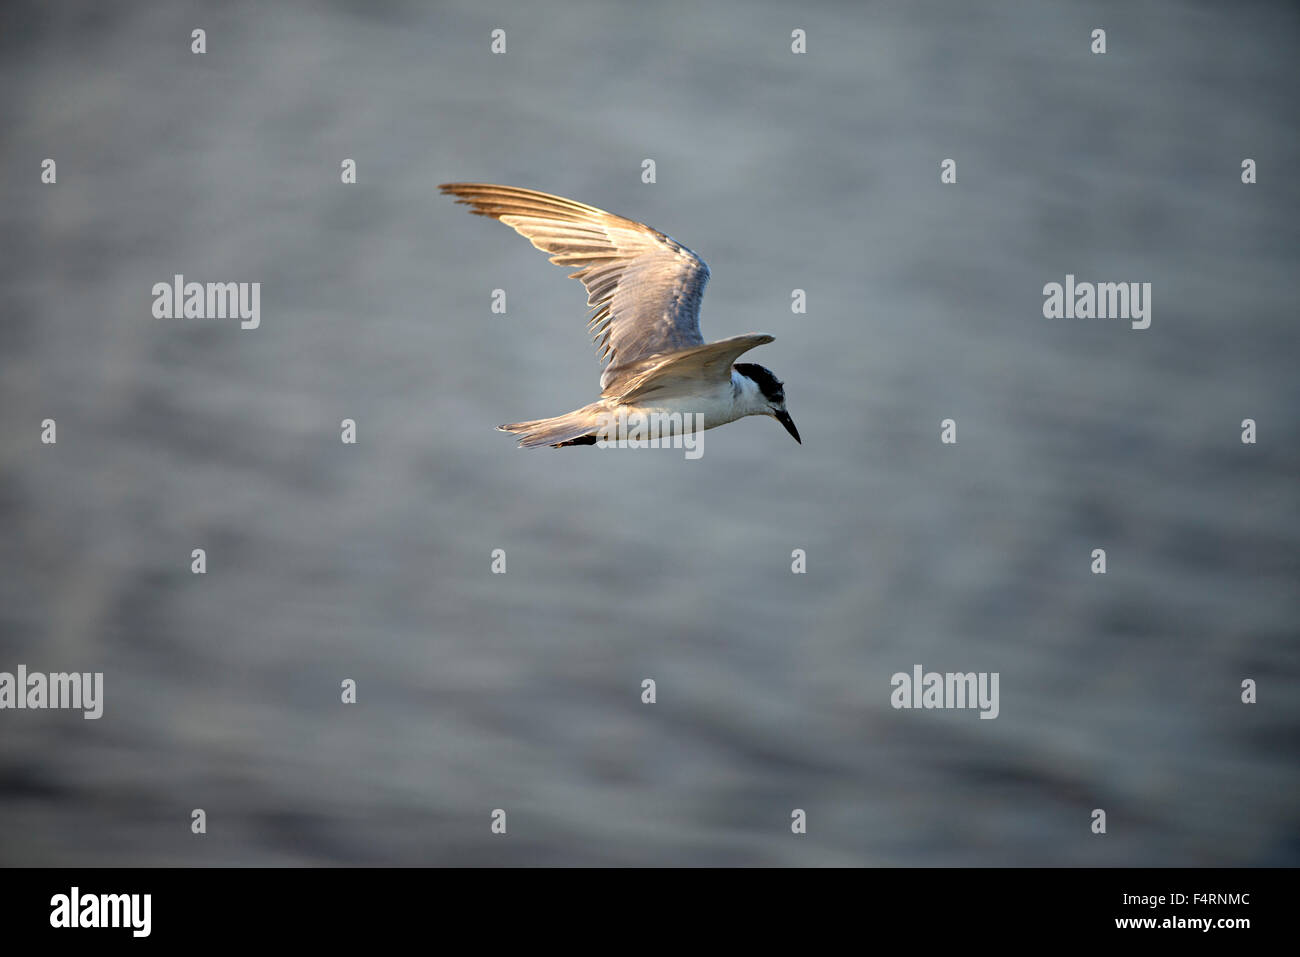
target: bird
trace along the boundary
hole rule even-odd
[[[751,349],[775,341],[772,335],[750,333],[706,343],[699,328],[699,308],[711,270],[697,254],[668,235],[649,226],[570,199],[525,188],[485,183],[443,183],[438,188],[474,213],[500,221],[529,240],[555,264],[576,269],[569,276],[583,282],[592,314],[587,322],[603,364],[598,401],[563,415],[502,425],[497,428],[518,437],[520,448],[567,447],[598,444],[603,422],[634,421],[636,416],[682,416],[681,420],[707,430],[754,414],[774,417],[800,445],[801,437],[787,408],[783,382],[762,365],[735,361]]]

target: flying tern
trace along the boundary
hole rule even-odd
[[[499,220],[529,240],[555,264],[576,269],[570,275],[584,283],[593,314],[588,323],[605,365],[600,379],[601,395],[596,402],[560,416],[502,425],[499,429],[518,436],[520,447],[595,445],[605,422],[656,416],[693,423],[708,430],[750,415],[767,415],[778,420],[798,443],[802,441],[786,406],[783,384],[771,371],[757,364],[735,362],[744,352],[775,340],[770,334],[747,334],[706,343],[699,328],[699,307],[711,271],[700,257],[673,238],[646,225],[569,199],[518,187],[481,183],[447,183],[438,187],[476,214]]]

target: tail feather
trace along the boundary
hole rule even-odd
[[[594,444],[596,427],[595,419],[600,407],[592,405],[557,417],[500,425],[498,429],[518,436],[520,448],[534,448],[546,446],[559,447],[569,445]]]

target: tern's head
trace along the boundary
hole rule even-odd
[[[751,363],[736,363],[733,368],[742,378],[754,383],[755,389],[753,413],[769,415],[777,419],[797,442],[801,443],[800,435],[786,407],[783,383],[769,370],[763,366]]]

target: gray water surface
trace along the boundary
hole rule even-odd
[[[0,669],[103,671],[105,717],[53,711],[0,712],[0,864],[42,865],[369,864],[1228,865],[1300,863],[1297,732],[1300,721],[1300,388],[1296,378],[1297,10],[1288,4],[783,3],[459,3],[6,5],[0,13],[0,282]],[[593,399],[599,370],[583,330],[583,290],[506,227],[469,216],[435,190],[445,180],[491,180],[567,195],[670,231],[713,268],[701,320],[706,338],[767,331],[777,340],[750,355],[782,377],[803,446],[760,417],[707,433],[700,461],[676,451],[517,450],[496,424],[561,413]],[[261,281],[262,326],[151,317],[151,286],[178,273],[197,281]],[[1000,715],[892,709],[889,677],[913,668],[1000,673]],[[1043,286],[1070,273],[1082,280],[1151,282],[1153,324],[1042,318]],[[957,159],[957,185],[939,184],[939,162]],[[42,158],[58,160],[58,184],[39,183]],[[42,419],[57,419],[58,445],[39,443]],[[1258,185],[1239,182],[1243,157],[1258,161]],[[489,833],[492,809],[508,811],[508,835]],[[342,418],[359,423],[355,447],[338,441]],[[938,441],[943,418],[959,423],[955,447]],[[1095,26],[1109,33],[1104,57],[1088,52]],[[207,549],[207,575],[189,573],[194,547]],[[208,834],[190,834],[191,809],[207,811]],[[358,184],[340,184],[342,159],[357,160]],[[492,289],[508,290],[508,314],[491,314]],[[789,52],[793,28],[808,30],[808,53]],[[507,30],[507,54],[488,52],[494,27]],[[208,53],[190,53],[192,28],[207,30]],[[808,834],[790,834],[792,809],[807,811]],[[339,702],[343,678],[357,681],[358,704]],[[1239,441],[1244,417],[1257,420],[1258,444]],[[807,290],[808,314],[791,314],[793,288]],[[1107,811],[1106,836],[1089,832],[1094,807]],[[807,575],[790,573],[793,549],[807,550]],[[1089,572],[1096,547],[1107,549],[1107,575]],[[657,681],[657,704],[641,704],[642,679]],[[1245,678],[1258,682],[1259,703],[1240,703]],[[641,183],[642,159],[656,159],[657,183]]]

